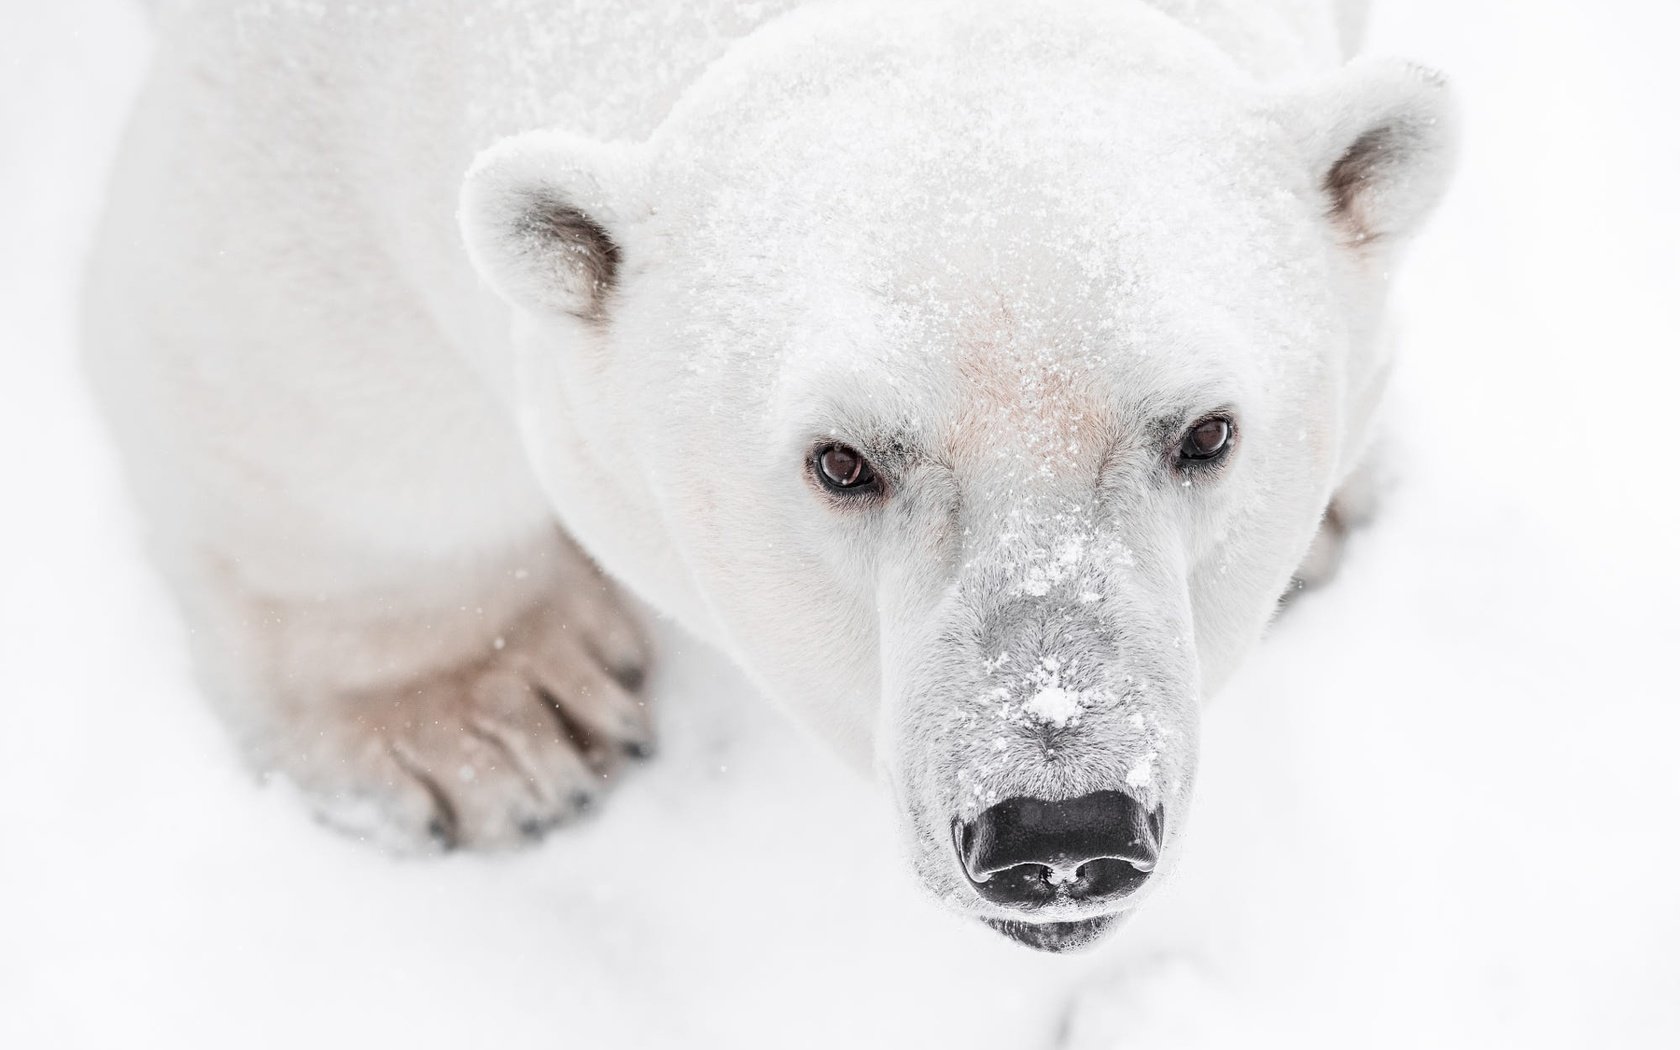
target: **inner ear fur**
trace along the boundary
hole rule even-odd
[[[468,254],[479,273],[498,294],[516,306],[542,315],[564,315],[597,325],[604,320],[622,271],[622,230],[633,216],[641,178],[630,147],[598,143],[557,131],[535,131],[501,141],[480,154],[463,180],[458,218]]]
[[[1359,60],[1291,102],[1328,218],[1348,243],[1361,247],[1404,238],[1415,232],[1444,195],[1456,160],[1456,109],[1444,77],[1430,69],[1393,59]]]
[[[598,322],[604,317],[606,302],[617,283],[622,250],[600,223],[562,197],[540,192],[532,195],[519,213],[517,232],[521,250],[537,263],[548,268],[554,285],[567,287],[575,291],[564,304],[552,303],[583,319]]]

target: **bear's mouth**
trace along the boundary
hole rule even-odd
[[[1075,921],[1037,923],[1018,920],[983,919],[987,925],[1013,940],[1040,951],[1059,953],[1079,950],[1090,946],[1118,922],[1121,916],[1116,914],[1099,916]]]

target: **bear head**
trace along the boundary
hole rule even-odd
[[[521,431],[561,518],[605,565],[659,607],[729,651],[764,691],[891,786],[915,870],[936,896],[1027,944],[1055,950],[1086,943],[1158,887],[1181,837],[1195,770],[1198,710],[1263,631],[1365,434],[1364,411],[1386,370],[1378,317],[1394,253],[1439,198],[1451,167],[1451,109],[1441,80],[1409,64],[1363,60],[1313,83],[1261,84],[1200,36],[1142,4],[902,4],[821,6],[765,25],[711,66],[646,142],[599,143],[547,128],[490,147],[465,178],[460,219],[474,265],[515,312]]]

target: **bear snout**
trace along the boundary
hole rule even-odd
[[[1164,810],[1159,804],[1147,810],[1136,797],[1122,790],[1102,790],[1064,801],[1024,797],[1011,798],[985,809],[974,821],[953,821],[952,841],[963,876],[982,900],[1014,910],[1032,911],[1058,904],[1087,904],[1117,902],[1136,893],[1157,866],[1164,834]]]

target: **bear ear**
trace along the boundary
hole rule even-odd
[[[540,130],[507,138],[480,153],[466,174],[460,193],[458,220],[469,257],[479,274],[498,294],[513,305],[541,315],[568,315],[590,323],[601,323],[619,278],[622,261],[622,233],[639,211],[642,170],[629,146],[600,143],[555,130]]]
[[[1328,215],[1348,243],[1359,246],[1406,238],[1418,228],[1444,195],[1455,163],[1457,135],[1456,108],[1444,77],[1430,69],[1397,60],[1361,59],[1350,64],[1332,78],[1291,99],[1291,123],[1300,134]]]

